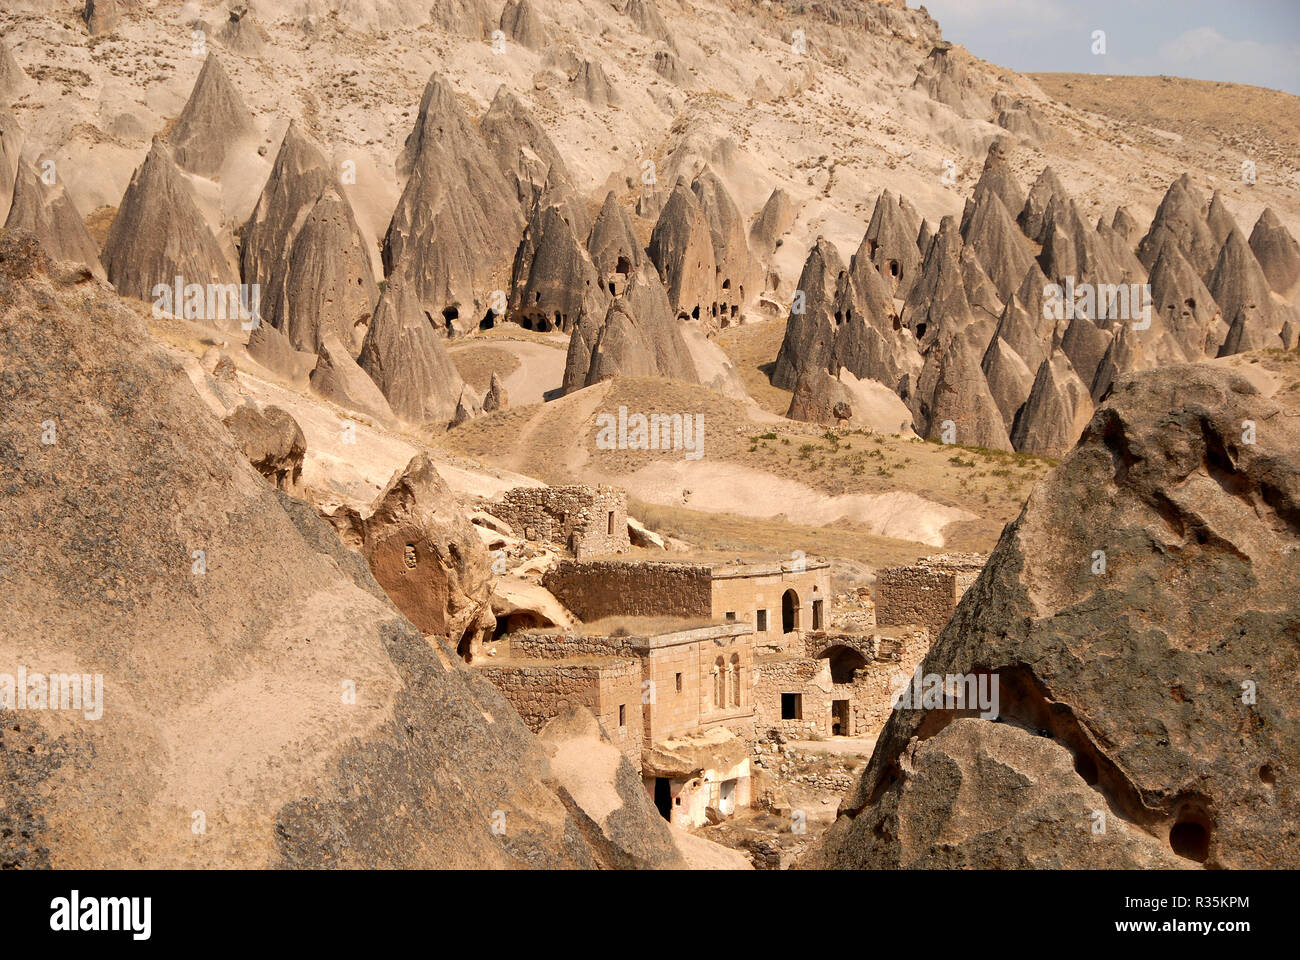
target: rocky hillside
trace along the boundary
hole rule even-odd
[[[1091,420],[1077,448],[1034,491],[919,669],[923,675],[997,677],[1000,699],[989,719],[970,709],[897,709],[886,725],[871,762],[810,865],[845,867],[1284,867],[1296,862],[1297,800],[1286,773],[1300,746],[1295,705],[1286,694],[1300,669],[1296,640],[1300,617],[1295,588],[1300,576],[1300,392],[1293,388],[1297,360],[1291,357],[1219,367],[1193,364],[1122,378]]]
[[[256,473],[221,423],[203,406],[176,357],[154,343],[138,319],[85,272],[50,267],[34,241],[10,234],[0,244],[0,395],[6,414],[0,430],[0,614],[7,626],[0,647],[6,670],[27,667],[32,691],[45,686],[40,669],[99,677],[103,697],[81,715],[57,709],[9,713],[0,742],[0,862],[7,867],[578,867],[681,864],[665,825],[642,795],[624,793],[618,837],[593,823],[550,771],[546,754],[495,688],[458,667],[454,649],[422,635],[381,591],[361,555],[350,552],[310,505],[276,490]]]

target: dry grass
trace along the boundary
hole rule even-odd
[[[612,616],[584,623],[583,628],[584,633],[594,636],[620,636],[647,637],[718,625],[721,621],[705,618],[649,617],[628,617]]]
[[[518,358],[506,350],[486,345],[472,344],[450,351],[449,355],[462,379],[481,395],[489,389],[492,374],[496,373],[503,379],[519,368],[520,362]]]
[[[792,393],[771,385],[769,376],[784,337],[786,321],[776,319],[730,327],[720,331],[713,340],[736,366],[748,393],[765,410],[784,416],[788,410]]]
[[[681,459],[682,451],[600,450],[595,447],[599,413],[615,414],[621,405],[636,413],[701,414],[704,419],[703,460],[734,464],[794,479],[830,496],[859,493],[874,494],[907,491],[937,503],[969,510],[988,523],[967,529],[973,540],[984,541],[1018,512],[1029,490],[1055,464],[1052,460],[1015,453],[951,446],[888,434],[830,430],[822,426],[788,421],[777,427],[753,423],[743,405],[698,386],[655,378],[629,378],[612,381],[605,396],[590,413],[581,393],[546,404],[514,409],[476,419],[446,434],[441,444],[465,455],[521,471],[551,483],[587,482],[570,464],[580,461],[608,476],[626,475],[658,459]]]
[[[1047,94],[1065,104],[1136,125],[1169,131],[1199,143],[1198,156],[1214,155],[1227,145],[1261,163],[1275,164],[1294,172],[1300,169],[1300,98],[1278,91],[1248,85],[1159,76],[1152,77],[1106,76],[1085,74],[1047,73],[1030,75]]]
[[[771,562],[773,558],[788,559],[798,550],[810,557],[827,557],[851,561],[873,568],[903,565],[939,551],[921,544],[867,534],[856,524],[843,522],[823,527],[802,526],[778,520],[755,519],[651,504],[633,500],[629,504],[629,512],[658,532],[687,541],[697,548],[686,559],[692,562]]]

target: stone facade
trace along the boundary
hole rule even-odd
[[[920,625],[861,633],[807,633],[800,638],[801,649],[793,648],[759,657],[755,663],[754,726],[760,737],[774,731],[788,738],[803,739],[838,735],[860,737],[877,735],[891,712],[895,691],[903,685],[929,650],[931,633]]]
[[[709,619],[712,615],[711,571],[709,565],[650,561],[636,562],[609,560],[566,560],[561,561],[543,577],[542,583],[563,605],[581,619],[590,622],[614,616],[671,617]]]
[[[627,521],[627,498],[625,489],[609,486],[564,485],[541,487],[521,487],[510,490],[487,506],[488,512],[510,524],[515,534],[527,540],[556,544],[570,551],[575,557],[582,558],[624,553],[631,549]]]
[[[734,623],[665,634],[635,641],[635,646],[642,659],[645,696],[645,728],[647,741],[660,741],[721,725],[740,735],[753,735],[753,634],[748,624]]]
[[[538,733],[546,722],[575,706],[584,706],[595,715],[609,739],[620,748],[636,768],[640,769],[644,732],[644,715],[641,708],[642,668],[637,659],[613,659],[598,661],[564,660],[492,662],[478,667],[484,677],[495,685],[516,710],[532,732]]]
[[[767,564],[698,564],[655,561],[563,561],[558,564],[543,580],[543,585],[582,620],[591,621],[617,616],[681,617],[750,623],[760,644],[794,631],[828,628],[830,609],[830,569],[825,560]]]
[[[947,623],[966,589],[978,576],[988,558],[977,554],[949,554],[925,558],[914,565],[888,569],[878,572],[876,586],[876,621],[882,625],[922,624],[928,628],[932,636],[937,636]]]

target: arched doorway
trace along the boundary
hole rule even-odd
[[[794,589],[789,589],[782,595],[782,633],[789,633],[799,628],[800,601],[798,595]]]
[[[828,648],[818,655],[819,659],[825,659],[829,660],[832,682],[836,684],[847,684],[853,681],[854,672],[867,666],[867,658],[859,651],[851,647],[840,645],[835,645]]]

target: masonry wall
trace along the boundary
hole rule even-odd
[[[808,657],[794,657],[785,659],[765,659],[757,662],[754,694],[756,731],[760,736],[774,729],[793,739],[807,739],[813,735],[826,736],[830,734],[831,708],[830,703],[832,686],[828,662]],[[782,720],[782,694],[800,694],[802,698],[802,718]]]
[[[639,660],[617,660],[598,664],[546,663],[493,663],[475,667],[502,692],[532,732],[538,733],[547,721],[575,706],[584,706],[596,716],[605,732],[639,770],[644,729],[641,701],[641,668]],[[619,725],[621,705],[623,724]]]
[[[877,575],[876,592],[876,621],[882,625],[924,624],[935,637],[947,623],[966,588],[977,579],[985,560],[983,556],[960,554],[927,558],[914,565],[883,570]]]
[[[712,615],[711,571],[707,565],[664,562],[623,562],[612,560],[566,560],[561,561],[543,577],[542,585],[579,618],[588,622],[612,616],[676,617],[709,619]]]
[[[907,680],[928,651],[932,637],[928,629],[921,625],[862,633],[809,633],[802,638],[802,650],[793,645],[787,654],[760,658],[756,663],[755,704],[755,728],[760,735],[775,729],[792,738],[833,735],[833,701],[843,700],[848,702],[848,735],[856,737],[878,736],[892,710],[894,694]],[[839,646],[855,650],[864,656],[867,665],[854,672],[852,682],[834,683],[827,654]],[[800,693],[803,698],[802,720],[782,720],[781,693]]]
[[[650,649],[645,652],[645,677],[653,684],[654,702],[646,705],[646,734],[655,742],[713,726],[727,726],[739,735],[747,735],[752,731],[753,699],[753,637],[749,633],[737,636],[712,638]],[[715,700],[715,674],[721,658],[724,684],[723,704],[719,707]],[[680,674],[682,690],[676,689]]]
[[[556,660],[587,656],[598,657],[634,657],[638,656],[632,645],[633,637],[591,636],[570,632],[519,631],[508,636],[508,657],[516,659]]]
[[[489,512],[510,524],[516,535],[530,541],[541,541],[561,545],[580,558],[627,552],[630,548],[627,520],[626,490],[611,486],[564,485],[560,486],[514,488],[490,504]]]
[[[815,601],[821,603],[821,629],[828,625],[831,607],[829,566],[817,565],[798,573],[775,567],[759,568],[752,574],[736,575],[737,571],[723,567],[713,570],[711,612],[714,619],[721,620],[734,613],[735,619],[753,624],[759,642],[778,637],[783,633],[783,596],[792,589],[797,600],[793,628],[797,630],[813,629]]]
[[[878,650],[876,659],[869,661],[867,667],[856,675],[852,700],[854,736],[878,736],[892,712],[894,694],[913,673],[924,658],[930,647],[933,636],[926,627],[918,626],[897,631],[892,635],[877,635]]]

